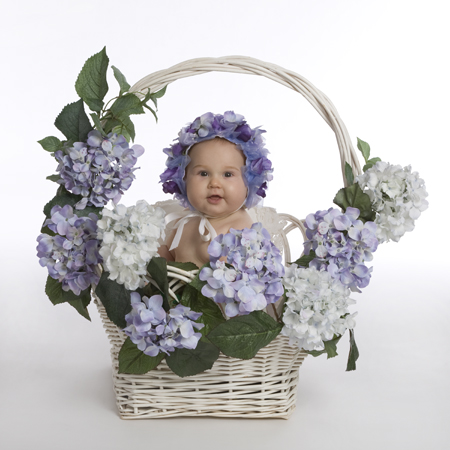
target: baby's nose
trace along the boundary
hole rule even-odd
[[[211,176],[209,184],[210,187],[220,187],[220,178],[217,176]]]

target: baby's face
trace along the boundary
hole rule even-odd
[[[234,144],[226,140],[215,138],[195,145],[189,150],[190,162],[187,167],[185,180],[188,200],[195,209],[205,214],[215,217],[220,217],[234,212],[243,204],[247,196],[247,188],[244,182],[241,169],[245,164],[244,155]]]

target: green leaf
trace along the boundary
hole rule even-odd
[[[91,296],[89,295],[76,300],[72,300],[68,302],[80,315],[90,321],[91,320],[87,308],[91,300]]]
[[[135,130],[134,125],[130,118],[128,117],[122,117],[119,122],[119,124],[112,129],[112,132],[122,135],[128,140],[126,141],[134,140],[135,136]]]
[[[60,175],[56,174],[48,176],[47,175],[46,179],[54,182],[58,182],[61,178]]]
[[[76,300],[86,294],[89,294],[90,289],[89,288],[84,291],[78,296],[70,290],[65,292],[62,288],[62,283],[55,279],[54,279],[48,275],[45,287],[45,292],[49,298],[51,302],[55,305],[66,302]]]
[[[367,162],[370,155],[370,147],[368,143],[358,138],[357,139],[357,146],[358,148],[361,152],[366,162]]]
[[[79,101],[66,105],[56,119],[54,124],[64,135],[68,140],[85,142],[88,134],[92,129],[91,123],[84,110],[83,101],[80,99]]]
[[[101,124],[100,118],[99,117],[97,113],[91,113],[90,115],[94,123],[95,128],[104,136],[106,135]]]
[[[353,184],[354,182],[354,177],[352,168],[346,161],[345,163],[345,177],[349,186]]]
[[[120,120],[124,118],[128,117],[133,114],[143,114],[144,112],[140,99],[136,95],[132,93],[129,93],[117,98],[111,106],[110,110],[114,117]]]
[[[206,324],[199,332],[204,336],[208,335],[213,329],[226,321],[218,305],[212,300],[204,296],[196,289],[189,285],[186,285],[183,292],[180,302],[181,304],[190,308],[194,311],[203,313],[196,322]]]
[[[237,316],[219,325],[208,334],[207,338],[222,351],[225,355],[242,359],[250,359],[254,357],[260,349],[269,344],[280,332],[282,328],[282,324],[278,323],[263,311],[255,311],[247,315],[241,316]]]
[[[167,312],[170,308],[168,301],[169,294],[168,293],[167,265],[165,258],[159,257],[153,257],[150,261],[147,267],[147,271],[155,282],[160,290],[163,297],[163,307]]]
[[[63,145],[61,141],[57,138],[53,136],[49,136],[37,142],[42,146],[42,148],[45,150],[49,152],[55,152],[60,149]]]
[[[314,250],[310,250],[309,255],[304,255],[302,256],[293,263],[297,264],[299,266],[305,267],[309,267],[309,263],[316,257]]]
[[[175,351],[166,357],[166,361],[170,369],[177,375],[181,377],[192,376],[212,368],[213,364],[218,358],[220,353],[218,348],[209,343],[199,341],[195,349],[176,348]]]
[[[191,262],[183,262],[167,261],[167,265],[170,266],[178,268],[182,270],[187,271],[197,270],[199,269],[197,265]]]
[[[342,335],[335,337],[331,340],[327,341],[324,341],[325,350],[327,354],[327,359],[332,358],[338,355],[337,350],[337,344],[342,337]]]
[[[374,165],[377,163],[375,162],[381,161],[381,159],[377,157],[375,157],[367,161],[367,165],[366,163],[363,168],[363,172],[365,172],[369,169]]]
[[[109,133],[116,127],[122,126],[122,124],[119,120],[110,118],[109,120],[108,118],[103,126],[103,129],[106,135]],[[121,133],[116,133],[119,134],[123,134]]]
[[[160,98],[165,95],[167,87],[167,85],[160,90],[154,93],[151,93],[150,95],[150,99],[152,100],[156,107],[157,107],[157,99]]]
[[[55,305],[68,302],[72,306],[84,317],[89,320],[90,320],[88,312],[86,308],[89,304],[91,299],[90,288],[88,288],[80,293],[80,295],[77,295],[70,290],[65,292],[62,288],[62,283],[48,276],[45,287],[45,292],[52,303]]]
[[[123,284],[118,284],[116,281],[108,279],[110,273],[103,271],[99,282],[94,291],[101,301],[110,320],[121,329],[126,327],[125,315],[129,313],[132,308],[131,306],[130,291],[125,288]]]
[[[120,351],[118,356],[119,368],[118,373],[137,374],[144,374],[158,366],[160,362],[164,359],[166,353],[160,352],[157,356],[153,357],[146,355],[141,351],[137,347],[128,337],[124,343]]]
[[[306,351],[306,352],[314,357],[317,357],[325,353],[327,354],[327,359],[337,356],[337,347],[336,349],[337,344],[342,337],[342,335],[338,336],[334,335],[333,339],[328,341],[324,341],[324,349],[319,351],[314,350]]]
[[[373,221],[376,215],[372,208],[372,204],[369,196],[363,192],[359,185],[357,183],[348,187],[340,189],[333,200],[333,202],[339,206],[345,211],[349,206],[360,209],[360,214],[359,218],[364,221]]]
[[[93,111],[100,112],[104,104],[103,100],[108,90],[106,75],[109,59],[106,53],[106,46],[100,52],[90,57],[85,63],[75,83],[75,88],[77,93],[89,107]]]
[[[48,218],[50,217],[51,209],[56,205],[63,207],[67,205],[74,207],[75,204],[82,199],[82,195],[76,195],[69,192],[62,186],[60,186],[55,197],[46,204],[43,211],[46,217]],[[96,214],[99,219],[102,208],[91,206],[87,206],[85,209],[81,210],[74,209],[74,213],[79,217],[85,217],[92,213]]]
[[[120,87],[120,96],[126,92],[130,89],[130,86],[127,81],[125,77],[122,73],[117,67],[113,66],[111,66],[113,70],[114,74],[114,76],[118,82]]]
[[[155,111],[149,106],[147,104],[143,104],[143,106],[151,112],[155,118],[156,122],[158,121],[157,115]]]
[[[356,370],[356,361],[358,360],[359,356],[359,352],[357,347],[356,344],[354,336],[354,330],[350,329],[349,331],[350,335],[350,347],[347,365],[346,371],[351,371]]]

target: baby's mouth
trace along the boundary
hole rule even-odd
[[[213,195],[208,197],[207,196],[207,201],[212,204],[216,204],[220,202],[222,199],[222,197],[218,195]]]

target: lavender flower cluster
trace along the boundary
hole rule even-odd
[[[88,205],[102,207],[112,199],[117,204],[120,200],[121,196],[130,186],[135,177],[133,171],[138,157],[144,153],[143,147],[135,144],[131,149],[124,136],[113,133],[109,133],[107,137],[102,136],[96,129],[88,134],[87,142],[76,142],[70,147],[55,152],[55,157],[59,163],[57,170],[61,177],[58,182],[64,185],[66,189],[74,194],[82,195],[82,200],[75,205],[77,209],[83,209]]]
[[[124,317],[128,325],[123,331],[140,350],[149,356],[155,356],[162,352],[168,354],[178,348],[195,349],[201,336],[201,333],[195,333],[194,328],[199,329],[203,328],[204,324],[194,322],[203,314],[189,310],[191,309],[180,304],[166,312],[162,306],[163,300],[161,295],[155,295],[149,298],[145,296],[141,297],[137,292],[131,292],[131,299],[132,311]]]
[[[47,268],[50,276],[62,283],[62,289],[66,291],[70,290],[78,295],[92,284],[97,284],[100,279],[95,269],[102,259],[99,253],[99,243],[97,239],[97,216],[91,213],[88,217],[79,217],[73,213],[73,208],[69,205],[62,207],[56,204],[51,211],[51,218],[46,220],[44,224],[57,235],[40,234],[37,239],[38,243],[37,249],[40,265]]]
[[[210,242],[208,249],[210,257],[210,267],[204,267],[199,276],[201,280],[207,282],[202,289],[202,295],[211,298],[217,303],[225,303],[225,314],[230,317],[247,314],[256,310],[262,310],[269,304],[274,303],[282,296],[284,291],[281,279],[284,275],[284,268],[280,251],[271,241],[271,237],[267,230],[263,228],[261,223],[254,223],[250,229],[236,230],[232,228],[228,234],[220,235]],[[219,259],[226,256],[228,265]]]
[[[309,254],[311,249],[315,251],[316,258],[310,262],[309,266],[322,270],[327,270],[333,278],[339,279],[343,285],[354,291],[360,292],[358,288],[364,288],[369,284],[372,268],[367,268],[364,262],[373,260],[372,252],[376,251],[378,244],[376,233],[377,226],[373,221],[364,223],[358,219],[360,212],[357,208],[348,207],[344,213],[337,209],[332,208],[307,215],[305,222],[307,228],[306,233],[308,240],[304,244],[305,254]]]

